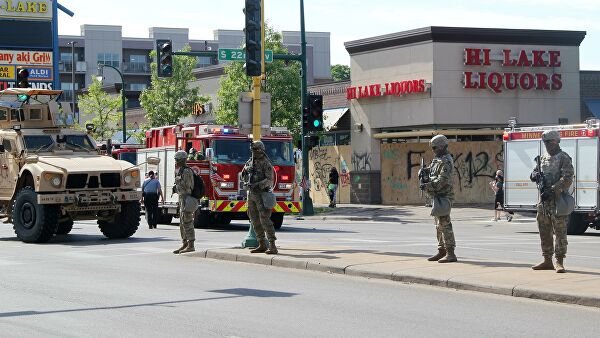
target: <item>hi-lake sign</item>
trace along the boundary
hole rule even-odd
[[[246,56],[244,49],[227,49],[219,48],[218,53],[218,61],[245,61]],[[265,50],[265,62],[269,63],[273,61],[273,50]]]

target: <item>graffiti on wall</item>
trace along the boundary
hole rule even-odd
[[[356,171],[370,171],[372,167],[371,164],[371,154],[367,152],[361,153],[353,152],[352,156],[352,160],[353,170]]]
[[[326,146],[316,147],[311,150],[308,155],[309,161],[309,177],[311,181],[311,195],[315,203],[329,203],[329,198],[327,193],[327,189],[329,180],[329,173],[334,166],[339,174],[339,183],[337,197],[339,203],[349,203],[350,199],[350,167],[349,167],[352,151],[348,144],[343,146]]]
[[[329,174],[329,173],[334,164],[333,159],[325,147],[316,147],[311,150],[309,154],[309,158],[313,165],[313,169],[310,174],[311,179],[313,188],[317,191],[326,190]]]

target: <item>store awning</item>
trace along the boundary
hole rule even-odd
[[[350,108],[336,108],[334,109],[327,109],[323,111],[324,127],[325,131],[328,131],[332,129],[337,123],[340,119],[349,109]]]
[[[378,133],[373,135],[374,138],[379,139],[401,138],[422,137],[431,137],[436,135],[455,136],[465,136],[472,135],[470,136],[481,135],[503,135],[505,130],[488,129],[466,130],[468,129],[454,130],[446,130],[440,129],[438,130],[428,130],[410,131],[400,132]]]
[[[593,115],[597,118],[600,119],[600,99],[588,99],[590,100],[585,100],[585,103],[588,108]]]

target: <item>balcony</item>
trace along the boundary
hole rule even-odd
[[[64,73],[71,73],[73,68],[73,65],[71,61],[63,60],[62,59],[59,63],[59,72]],[[77,61],[75,64],[75,72],[80,73],[85,73],[86,71],[86,62],[84,61]]]
[[[140,62],[123,62],[123,73],[130,74],[150,74],[151,72],[151,68],[150,63]]]

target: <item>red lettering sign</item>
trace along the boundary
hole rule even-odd
[[[424,79],[420,79],[418,80],[409,80],[398,82],[390,82],[383,84],[374,84],[362,86],[348,87],[346,91],[346,97],[348,100],[385,96],[402,96],[408,94],[422,93],[427,90]]]

